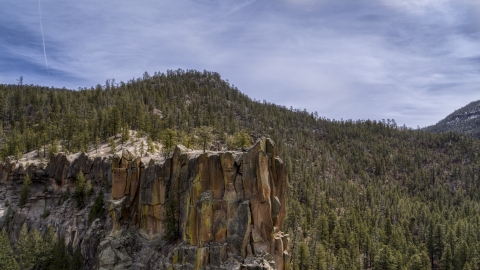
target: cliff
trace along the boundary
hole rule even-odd
[[[71,161],[62,153],[51,159],[47,165],[33,164],[23,167],[9,161],[0,166],[1,195],[13,206],[8,229],[12,240],[16,238],[23,222],[44,232],[48,226],[52,226],[58,234],[63,236],[71,249],[80,248],[87,268],[104,269],[289,269],[289,237],[280,231],[285,218],[286,196],[286,180],[284,164],[277,154],[274,143],[269,139],[262,139],[245,152],[212,152],[190,151],[182,146],[177,146],[172,157],[162,162],[152,160],[147,165],[127,151],[110,159],[104,158],[90,158],[83,154]],[[87,181],[91,182],[96,192],[102,192],[109,217],[101,216],[88,225],[88,214],[93,204],[93,195],[84,209],[77,209],[72,199],[68,199],[67,189],[74,190],[76,174],[82,171]],[[24,207],[18,207],[18,191],[25,174],[29,174],[33,182],[31,197]],[[50,214],[44,217],[47,208]],[[5,210],[2,219],[6,218]]]

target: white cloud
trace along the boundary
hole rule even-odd
[[[473,17],[465,16],[464,6],[458,7],[448,0],[392,1],[383,0],[351,1],[284,0],[279,2],[218,0],[214,1],[143,1],[138,3],[89,0],[85,2],[42,2],[45,35],[50,67],[57,72],[48,77],[38,70],[24,77],[30,83],[62,86],[66,85],[72,88],[101,84],[108,78],[125,81],[142,75],[144,71],[153,72],[180,68],[216,71],[252,98],[319,112],[323,116],[336,119],[395,118],[398,123],[413,127],[433,124],[452,111],[474,99],[480,83],[478,76],[479,63],[467,59],[477,57],[480,37],[462,32],[460,28],[473,22]],[[43,60],[36,5],[12,0],[6,16],[26,29],[19,34],[27,33],[33,41],[21,46],[4,44],[0,36],[1,52],[9,54],[41,67]],[[12,83],[18,76],[0,65],[0,78],[4,81],[12,75]]]

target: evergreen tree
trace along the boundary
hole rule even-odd
[[[39,232],[35,228],[29,235],[26,223],[24,223],[20,232],[19,238],[16,245],[16,251],[17,261],[21,269],[30,269],[34,267],[35,263],[41,252],[42,237]]]
[[[30,178],[28,174],[25,174],[24,180],[21,187],[20,192],[19,204],[20,206],[24,206],[26,204],[29,197],[30,196],[31,182]]]
[[[70,270],[70,258],[67,252],[67,248],[65,244],[65,240],[64,238],[60,238],[55,244],[53,251],[53,258],[49,269],[52,270]]]
[[[127,126],[126,124],[123,128],[122,132],[121,141],[122,145],[125,144],[126,141],[127,143],[130,138],[130,132],[128,124]]]
[[[75,189],[73,196],[75,199],[78,208],[83,208],[85,204],[85,199],[89,191],[88,189],[87,191],[87,184],[86,182],[82,171],[79,171],[76,176]]]
[[[309,258],[308,250],[305,242],[303,242],[300,244],[299,255],[299,260],[298,265],[300,270],[307,270],[311,267],[308,266],[310,265]]]
[[[83,265],[82,261],[82,257],[81,253],[80,248],[77,248],[73,254],[70,265],[70,270],[81,270]]]
[[[100,190],[97,195],[95,199],[94,203],[91,209],[90,210],[88,218],[88,222],[89,224],[91,223],[97,218],[101,216],[104,210],[103,208],[104,204],[103,199],[103,194]]]
[[[391,270],[395,270],[397,266],[397,263],[390,247],[386,245],[384,245],[378,252],[378,253],[375,259],[375,264],[374,269]]]
[[[233,138],[233,147],[238,148],[247,149],[251,144],[251,138],[249,134],[246,130],[242,130],[242,131],[234,133]]]
[[[56,239],[53,228],[49,226],[43,238],[41,245],[39,256],[37,259],[36,264],[36,269],[48,269],[50,266],[53,260],[53,253],[56,241]]]
[[[162,151],[165,157],[168,157],[173,151],[175,147],[176,143],[177,132],[175,130],[168,128],[163,131],[160,136],[161,140],[163,144],[162,149]]]
[[[116,148],[116,144],[114,140],[113,139],[109,139],[108,143],[109,143],[110,148],[110,152],[111,154],[115,154]]]
[[[451,250],[450,245],[446,245],[446,246],[442,255],[441,262],[440,260],[440,265],[442,270],[453,270],[454,268],[453,263],[453,259]]]
[[[20,269],[19,265],[15,259],[14,253],[10,244],[10,242],[7,234],[5,230],[3,228],[0,234],[0,269],[9,270],[16,270]]]
[[[213,138],[213,128],[208,126],[200,126],[202,127],[197,128],[195,132],[199,138],[199,142],[202,146],[203,148],[203,152],[205,153],[208,142],[209,144]]]

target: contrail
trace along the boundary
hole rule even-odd
[[[41,9],[41,5],[40,0],[38,0],[39,9],[40,21],[41,30],[43,45],[43,47],[45,62],[48,74],[49,76],[49,71],[47,58],[46,51],[44,35],[43,29],[42,18]]]

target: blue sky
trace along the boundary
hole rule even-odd
[[[331,119],[395,119],[397,123],[415,128],[433,124],[458,108],[480,98],[480,1],[476,0],[246,0],[109,1],[71,1],[41,0],[41,9],[47,65],[43,46],[38,0],[3,0],[0,11],[0,83],[15,83],[19,76],[24,76],[24,83],[77,89],[105,83],[106,79],[113,78],[118,82],[141,76],[146,71],[152,74],[156,71],[164,72],[168,69],[193,69],[215,71],[250,97],[310,111]]]

